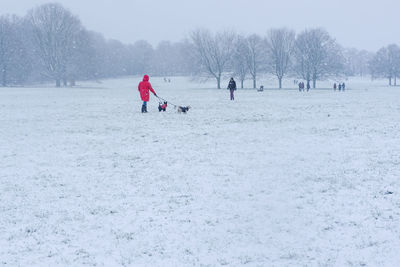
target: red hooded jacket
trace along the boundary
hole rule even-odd
[[[155,96],[156,94],[151,85],[149,82],[149,77],[148,75],[144,75],[143,81],[139,83],[138,88],[142,101],[144,101],[148,102],[149,100],[149,89]]]

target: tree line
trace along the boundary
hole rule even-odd
[[[162,41],[155,47],[143,40],[130,44],[124,44],[117,40],[106,39],[102,34],[85,29],[78,17],[58,3],[50,3],[33,8],[23,17],[12,15],[4,15],[0,17],[0,86],[7,86],[54,81],[56,86],[74,86],[77,80],[92,80],[147,73],[158,76],[189,75],[216,78],[217,88],[221,88],[221,79],[227,74],[237,77],[243,89],[245,80],[250,79],[256,89],[258,76],[267,73],[275,75],[277,79],[277,86],[282,89],[282,80],[286,77],[293,77],[312,83],[313,87],[317,87],[317,81],[332,77],[370,75],[374,78],[388,78],[390,85],[397,85],[397,78],[400,73],[400,48],[395,44],[385,47],[374,53],[363,50],[342,48],[328,32],[321,28],[307,29],[297,34],[292,30],[285,28],[271,29],[264,37],[256,34],[242,35],[231,31],[213,32],[206,29],[197,29],[191,32],[185,40],[177,42]]]
[[[74,86],[76,80],[92,80],[104,78],[111,78],[129,75],[140,75],[146,72],[159,75],[190,75],[188,61],[186,60],[189,46],[185,41],[174,43],[167,41],[160,42],[156,48],[143,39],[132,44],[124,44],[117,40],[107,40],[102,34],[85,29],[80,20],[61,5],[56,3],[50,3],[33,8],[23,17],[12,15],[4,15],[0,17],[0,86],[8,86],[53,81],[57,87],[64,86]]]
[[[397,78],[400,74],[400,49],[398,45],[393,44],[381,49],[376,53],[361,50],[344,48],[325,30],[321,28],[307,29],[297,34],[292,30],[285,28],[270,29],[264,37],[254,34],[246,36],[240,35],[230,31],[226,31],[214,33],[205,29],[199,29],[192,32],[190,37],[196,54],[197,65],[201,66],[200,72],[205,72],[216,79],[219,89],[223,73],[230,73],[239,79],[242,89],[244,80],[249,79],[253,80],[253,88],[257,88],[257,77],[261,74],[268,73],[276,76],[278,88],[282,88],[282,79],[287,76],[302,79],[311,84],[314,89],[317,85],[317,81],[330,78],[371,75],[372,78],[389,78],[389,85],[397,85]]]

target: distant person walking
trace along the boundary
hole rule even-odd
[[[340,92],[342,88],[342,84],[339,83],[338,89]]]
[[[345,86],[346,86],[344,82],[343,81],[342,87],[342,91],[345,91]]]
[[[334,91],[336,91],[337,87],[337,84],[335,82],[333,87]]]
[[[305,86],[304,82],[300,82],[299,85],[299,89],[300,93],[302,90],[304,93],[305,88]]]
[[[147,103],[149,100],[149,91],[151,91],[156,97],[157,95],[153,89],[149,81],[149,76],[144,74],[143,81],[140,82],[138,86],[138,90],[140,93],[141,98],[143,102],[142,107],[142,113],[147,113]]]
[[[311,86],[310,87],[310,83],[311,82],[307,81],[307,92],[310,90]]]
[[[236,83],[233,78],[234,77],[232,77],[229,82],[227,90],[228,88],[230,91],[230,100],[234,100],[234,91],[238,88],[236,87]]]

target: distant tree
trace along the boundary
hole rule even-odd
[[[344,63],[344,74],[347,76],[360,76],[362,77],[370,73],[369,67],[369,63],[372,59],[374,55],[374,53],[369,52],[365,50],[360,50],[353,48],[349,48],[347,49],[343,49]]]
[[[190,54],[193,50],[191,45],[186,39],[185,41],[173,43],[169,41],[161,41],[154,50],[150,67],[153,74],[164,76],[179,75],[190,75],[194,70]]]
[[[248,70],[252,78],[253,82],[253,88],[257,87],[256,83],[258,71],[260,70],[260,66],[264,60],[265,58],[265,50],[263,45],[263,41],[261,37],[255,34],[253,34],[246,38],[247,48],[246,59]]]
[[[313,88],[316,88],[316,81],[331,75],[339,75],[343,70],[343,58],[340,47],[336,43],[325,30],[317,28],[317,29],[306,30],[299,34],[296,40],[296,69],[303,79],[304,79],[308,82],[313,81]]]
[[[106,50],[107,56],[106,60],[107,68],[107,74],[111,77],[125,76],[129,74],[130,64],[134,63],[135,59],[129,57],[129,52],[128,47],[121,42],[117,40],[112,39],[106,41],[107,47],[107,52]],[[147,62],[148,66],[151,62]]]
[[[152,58],[151,67],[153,73],[157,75],[165,76],[169,76],[175,73],[179,72],[179,66],[180,54],[177,46],[169,41],[161,41],[157,46],[155,50]]]
[[[61,86],[61,81],[63,81],[66,86],[67,80],[67,67],[72,57],[77,39],[82,28],[80,21],[61,5],[56,3],[49,3],[28,11],[27,19],[31,26],[32,32],[32,38],[38,53],[46,70],[47,77],[55,80],[57,88]]]
[[[247,43],[245,37],[239,35],[235,43],[235,46],[233,59],[234,73],[239,79],[241,84],[241,88],[245,87],[244,86],[244,80],[245,80],[248,73],[247,60],[246,53],[247,55],[248,50]]]
[[[287,73],[290,67],[292,55],[293,55],[295,42],[295,32],[291,30],[284,28],[279,29],[274,29],[270,30],[267,38],[267,42],[269,50],[271,66],[270,70],[273,74],[277,76],[279,84],[279,88],[282,89],[282,79]]]
[[[400,50],[399,45],[393,44],[386,47],[381,48],[376,54],[373,58],[370,63],[371,70],[373,77],[386,77],[389,81],[389,85],[392,86],[392,81],[394,78],[394,85],[397,86],[397,78],[400,74]]]
[[[217,80],[217,88],[220,89],[221,87],[221,81],[222,73],[226,70],[228,62],[230,62],[234,49],[234,43],[236,36],[233,32],[226,31],[213,34],[206,30],[196,30],[191,33],[191,38],[198,63],[202,68],[206,72]]]
[[[393,58],[394,72],[394,86],[397,86],[397,78],[400,77],[400,48],[398,45],[394,44],[392,45],[390,45],[389,48],[388,48]]]
[[[375,53],[366,50],[362,50],[358,52],[355,62],[356,70],[356,74],[362,77],[366,75],[370,74],[369,63],[372,58],[373,58],[374,54]]]
[[[21,33],[22,29],[21,19],[15,16],[1,16],[0,19],[0,84],[5,87],[11,83],[20,83],[24,81],[28,75],[30,70],[29,65],[29,59],[27,56],[27,52],[23,44],[23,37]]]
[[[178,66],[177,68],[178,74],[183,75],[191,75],[197,72],[198,68],[200,67],[195,64],[196,60],[193,57],[194,46],[193,45],[188,39],[186,39],[181,42],[179,42],[175,45],[178,52],[178,57],[176,63]]]
[[[142,40],[136,42],[132,45],[128,45],[128,50],[130,62],[128,69],[128,73],[133,74],[139,74],[141,75],[150,71],[151,71],[151,65],[154,54],[154,50],[152,46],[149,42]]]
[[[96,55],[95,44],[93,41],[91,33],[85,30],[81,30],[76,40],[71,57],[67,64],[67,76],[69,79],[71,86],[75,86],[76,79],[84,80],[93,79],[97,79],[98,67],[98,63],[96,60]]]
[[[14,56],[16,52],[13,45],[15,41],[15,36],[13,32],[12,26],[12,22],[8,16],[2,16],[0,19],[0,62],[1,84],[4,88],[8,83],[7,75],[11,64],[13,64]]]

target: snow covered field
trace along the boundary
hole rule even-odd
[[[346,81],[349,89],[343,93],[323,89],[301,94],[295,90],[267,90],[261,93],[251,90],[237,90],[235,102],[230,102],[227,90],[207,89],[215,86],[213,81],[201,85],[184,78],[172,78],[172,83],[164,83],[161,77],[150,80],[159,95],[174,103],[193,106],[187,115],[177,114],[170,106],[166,113],[159,113],[153,96],[149,105],[149,114],[141,114],[137,89],[138,77],[84,84],[83,88],[0,88],[0,265],[11,266],[217,266],[397,266],[400,259],[400,88],[384,87],[385,81]],[[268,87],[271,80],[259,82]]]

